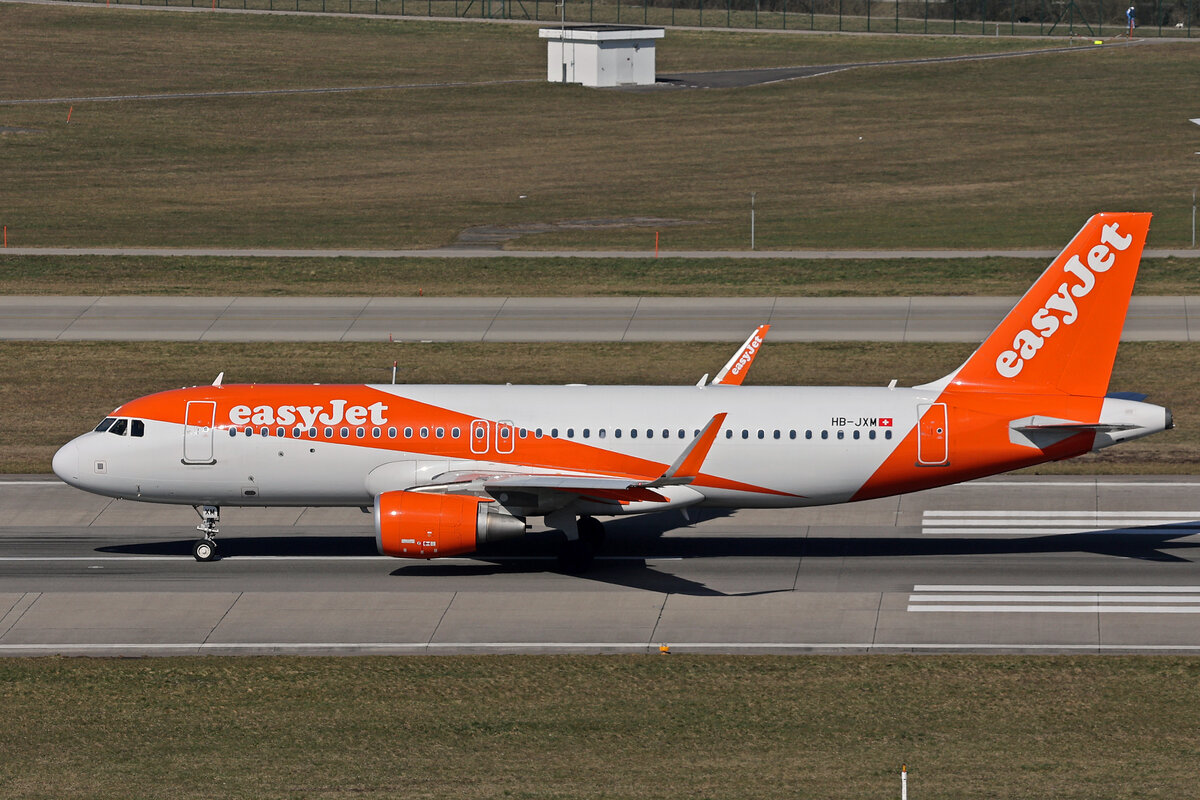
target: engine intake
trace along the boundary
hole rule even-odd
[[[377,545],[380,554],[396,557],[430,558],[463,554],[475,551],[482,544],[516,537],[525,534],[526,526],[523,520],[496,509],[494,503],[474,496],[450,494],[438,494],[404,491],[388,491],[377,495],[374,508]]]

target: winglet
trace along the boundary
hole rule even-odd
[[[217,387],[221,387],[224,375],[224,371],[221,371],[213,382],[211,386]]]
[[[770,324],[763,324],[756,328],[743,345],[725,365],[712,382],[712,385],[741,385],[761,346],[770,328]]]
[[[644,486],[651,487],[690,483],[699,475],[702,466],[727,415],[726,411],[713,416],[705,427],[662,475]]]

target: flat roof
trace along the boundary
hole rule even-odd
[[[590,25],[571,25],[539,28],[539,38],[587,41],[637,40],[665,38],[665,29],[661,27],[594,24]]]

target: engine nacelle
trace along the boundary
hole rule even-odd
[[[484,499],[467,495],[426,493],[406,491],[388,491],[377,495],[374,508],[377,545],[380,554],[396,557],[430,558],[471,553],[482,543],[512,538],[525,534],[526,526],[523,520],[492,508],[496,505]]]

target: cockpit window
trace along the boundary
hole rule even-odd
[[[133,419],[131,422],[131,430],[130,435],[134,437],[144,437],[145,429],[144,421],[139,419]]]
[[[106,418],[94,429],[96,433],[97,432],[102,432],[107,431],[112,424],[116,421],[115,418]]]
[[[117,418],[108,430],[109,433],[121,436],[126,434],[129,420],[124,418]]]

